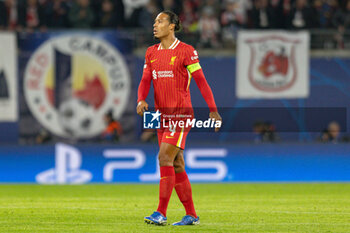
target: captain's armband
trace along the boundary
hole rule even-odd
[[[192,64],[187,66],[188,71],[192,74],[194,72],[200,69],[201,69],[201,67],[199,63],[199,62]]]

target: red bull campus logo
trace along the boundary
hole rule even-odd
[[[62,137],[79,138],[88,138],[98,135],[104,129],[103,115],[107,112],[112,109],[115,117],[119,118],[125,110],[127,104],[130,91],[130,79],[126,64],[121,54],[115,48],[105,41],[84,35],[75,35],[73,36],[64,36],[50,39],[43,44],[34,52],[27,65],[24,76],[24,90],[27,103],[32,113],[40,123],[54,134]]]

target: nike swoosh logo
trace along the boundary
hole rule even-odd
[[[167,139],[172,138],[174,138],[174,136],[166,136]]]
[[[152,63],[156,61],[158,59],[154,59],[154,60],[149,61]]]

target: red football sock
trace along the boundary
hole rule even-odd
[[[190,182],[187,175],[185,171],[180,173],[175,174],[175,189],[179,198],[183,205],[186,211],[186,215],[191,215],[197,218],[197,217],[194,206],[192,196],[192,191]]]
[[[175,174],[174,167],[172,166],[162,166],[164,167],[160,167],[160,171],[161,179],[160,177],[159,196],[159,203],[157,211],[164,215],[166,218],[166,213],[168,205],[175,183]]]

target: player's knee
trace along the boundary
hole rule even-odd
[[[159,161],[159,165],[162,166],[173,166],[174,161],[176,156],[179,152],[180,149],[173,145],[165,143],[162,143],[160,147],[159,153],[158,155]]]
[[[166,154],[159,153],[158,157],[159,163],[159,165],[160,167],[165,166],[174,166],[174,163],[170,157],[171,156],[169,156]]]
[[[185,166],[184,163],[182,163],[178,161],[174,161],[174,167],[175,173],[180,173],[184,171],[185,170]]]
[[[185,164],[183,156],[183,152],[181,151],[180,151],[176,158],[174,162],[174,165],[175,173],[180,173],[184,171],[185,169]]]

